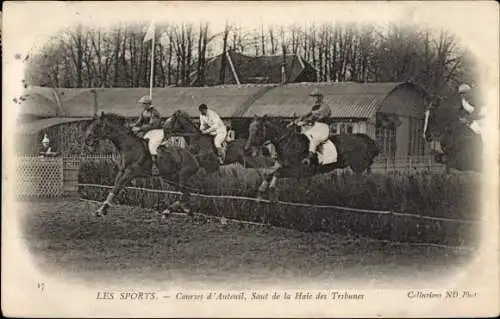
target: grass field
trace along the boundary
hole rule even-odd
[[[415,280],[411,287],[430,287],[438,282],[427,278],[443,278],[452,274],[468,256],[463,252],[456,252],[441,248],[392,244],[350,234],[335,234],[322,232],[308,233],[280,228],[238,224],[230,222],[224,225],[214,218],[191,220],[186,217],[174,216],[164,220],[151,210],[124,206],[114,206],[107,217],[99,219],[92,214],[97,207],[96,203],[76,201],[23,202],[19,213],[23,220],[25,240],[38,265],[44,272],[59,277],[69,276],[83,281],[105,283],[139,281],[143,284],[159,282],[163,283],[181,281],[184,285],[188,282],[210,281],[231,285],[249,281],[254,284],[287,281],[298,283],[317,280],[326,285],[337,285],[344,280],[364,286],[368,284],[377,287],[401,285],[400,278]]]

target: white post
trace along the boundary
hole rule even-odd
[[[154,59],[155,39],[155,22],[153,19],[147,31],[143,41],[144,43],[150,40],[152,41],[151,58],[151,64],[150,85],[150,91],[149,95],[152,100],[152,91],[154,75]]]
[[[154,57],[155,45],[155,41],[154,30],[153,33],[152,44],[151,61],[151,67],[150,84],[150,97],[152,100],[152,91],[154,75]]]

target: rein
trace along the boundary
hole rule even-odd
[[[285,127],[285,132],[284,134],[277,138],[271,139],[271,143],[273,143],[274,144],[276,148],[278,153],[280,153],[287,149],[291,141],[290,139],[286,140],[288,138],[294,134],[295,133],[294,129],[290,129],[289,131],[287,127]],[[280,145],[284,140],[284,145]],[[280,157],[284,157],[282,153]],[[280,124],[276,125],[277,126]]]
[[[190,137],[198,135],[202,135],[204,134],[194,133],[172,133],[168,135],[171,135],[169,136],[180,137]]]

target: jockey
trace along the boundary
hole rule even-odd
[[[152,105],[152,99],[148,96],[144,96],[139,99],[138,103],[142,104],[143,110],[140,115],[137,121],[132,125],[132,131],[138,136],[142,138],[148,131],[161,128],[161,118],[160,114]],[[150,149],[151,154],[152,158],[152,171],[153,175],[157,175],[159,171],[157,165],[157,156],[156,149],[154,150]]]
[[[220,163],[223,164],[224,156],[224,150],[222,145],[227,135],[227,129],[225,125],[218,114],[214,111],[208,108],[206,104],[202,104],[199,106],[200,116],[200,129],[202,134],[209,134],[214,136],[214,143],[217,150],[218,155]]]
[[[324,96],[317,88],[310,93],[310,96],[314,97],[315,101],[310,112],[299,119],[298,125],[311,124],[313,126],[303,133],[310,139],[309,152],[307,157],[303,160],[303,164],[310,165],[311,159],[315,154],[317,146],[328,139],[330,131],[328,125],[323,122],[331,116],[331,110],[323,101]]]
[[[481,134],[480,124],[479,126],[478,120],[484,117],[486,109],[483,106],[478,112],[477,108],[470,103],[471,98],[470,95],[471,91],[471,87],[467,84],[461,84],[458,89],[459,94],[461,99],[460,109],[462,114],[461,119],[465,124],[477,134]]]
[[[50,145],[50,141],[47,135],[48,134],[45,134],[42,140],[42,147],[39,152],[39,156],[42,157],[53,157],[57,155],[57,154]]]

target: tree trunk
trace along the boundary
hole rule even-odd
[[[223,36],[223,44],[221,60],[221,67],[219,71],[219,84],[224,84],[225,82],[225,74],[227,61],[226,60],[227,45],[227,41],[229,33],[229,28],[227,24],[226,22],[226,24]]]

